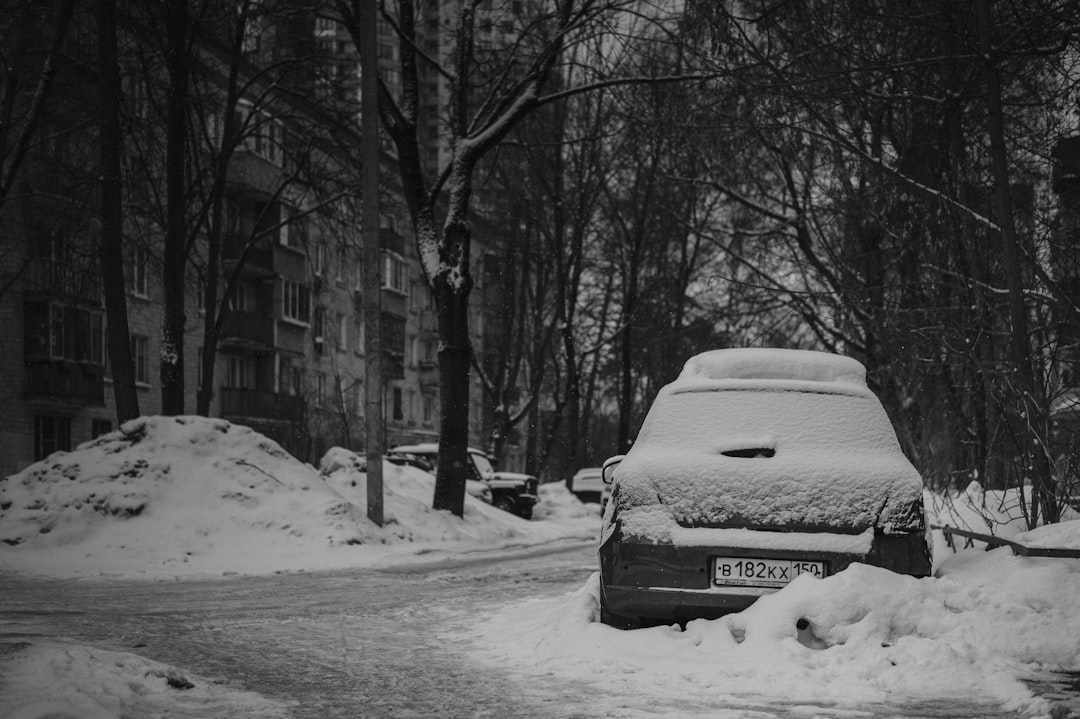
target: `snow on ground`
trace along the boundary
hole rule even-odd
[[[658,627],[625,632],[599,624],[599,575],[595,573],[581,589],[569,596],[507,607],[471,631],[479,652],[489,663],[518,671],[523,680],[537,676],[596,683],[598,697],[655,695],[660,706],[664,701],[746,707],[748,695],[792,705],[831,706],[838,714],[877,703],[899,703],[955,697],[978,699],[1030,716],[1048,716],[1052,707],[1034,695],[1021,680],[1045,670],[1080,670],[1080,561],[1016,558],[1008,548],[991,551],[970,550],[943,561],[939,577],[920,580],[859,564],[824,580],[805,574],[777,593],[763,597],[745,611],[718,619],[691,621],[685,629]],[[1067,540],[1080,547],[1080,526],[1073,526]],[[797,628],[800,618],[810,622],[805,630]]]
[[[693,621],[682,631],[666,626],[621,633],[598,621],[598,574],[569,595],[500,607],[468,630],[475,658],[520,674],[524,682],[540,677],[595,683],[598,697],[653,697],[657,706],[746,704],[746,697],[830,707],[841,717],[872,703],[956,697],[980,699],[1033,716],[1049,715],[1047,702],[1033,696],[1022,680],[1047,670],[1080,670],[1080,560],[1018,558],[1007,549],[953,553],[937,538],[936,577],[918,580],[860,564],[825,580],[806,575],[740,613],[710,621]],[[382,565],[429,559],[433,550],[453,552],[541,543],[564,537],[598,537],[599,506],[582,504],[559,484],[543,485],[534,521],[521,520],[468,497],[464,519],[429,509],[434,479],[419,470],[384,464],[386,527],[376,527],[365,518],[366,480],[358,457],[341,448],[329,452],[317,470],[296,460],[261,435],[220,420],[156,417],[137,420],[68,454],[58,453],[0,483],[0,569],[73,577],[104,575],[158,579]],[[138,657],[79,646],[43,644],[19,651],[23,661],[3,676],[3,696],[13,700],[7,718],[32,719],[74,711],[78,716],[165,715],[181,695],[214,709],[210,714],[276,716],[289,712],[260,698],[191,679],[202,695],[168,693],[169,680],[180,681],[182,672]],[[1007,498],[973,488],[947,503],[931,497],[933,511],[953,523],[969,508],[980,508],[969,520],[1009,505]],[[1034,545],[1080,548],[1080,520],[1027,532],[1010,524],[1010,537]]]
[[[0,707],[0,715],[7,719],[114,719],[121,717],[263,717],[267,719],[290,716],[289,707],[258,694],[223,687],[204,677],[182,673],[176,669],[130,653],[49,642],[20,649],[21,662],[7,665],[4,678],[4,706]]]
[[[305,571],[401,562],[435,548],[454,551],[538,543],[564,537],[595,537],[599,523],[597,516],[526,521],[467,496],[464,519],[430,508],[435,478],[419,469],[384,463],[384,526],[380,528],[366,518],[366,478],[359,458],[350,451],[335,447],[322,459],[320,471],[297,460],[270,440],[245,427],[217,419],[142,417],[69,453],[56,453],[0,483],[0,568],[63,576],[109,575],[152,578]]]

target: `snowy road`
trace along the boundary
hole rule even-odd
[[[675,701],[658,707],[655,696],[606,696],[585,677],[571,682],[548,675],[523,682],[519,675],[479,663],[467,644],[467,631],[495,608],[539,596],[558,596],[579,588],[596,566],[593,546],[576,542],[549,548],[454,560],[433,557],[431,562],[396,569],[362,570],[197,581],[47,580],[0,574],[0,642],[17,662],[19,644],[58,640],[139,655],[212,680],[227,688],[256,692],[286,707],[292,717],[580,717],[713,716],[754,719],[791,716],[896,717],[1007,717],[999,709],[957,702],[838,710],[785,705],[782,698],[747,697],[744,704],[722,708]],[[198,716],[190,707],[181,716]]]

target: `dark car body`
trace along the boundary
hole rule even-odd
[[[538,479],[531,475],[508,472],[495,472],[488,454],[469,446],[468,450],[467,479],[482,482],[488,487],[491,493],[491,505],[526,519],[531,519],[534,506],[538,500]],[[438,460],[438,444],[433,442],[394,447],[389,451],[395,455],[417,457],[429,462],[433,473],[436,471]]]
[[[711,351],[690,359],[678,379],[660,390],[629,453],[605,463],[605,481],[613,481],[611,497],[605,509],[600,551],[602,621],[620,627],[712,617],[744,609],[760,596],[780,589],[801,572],[827,577],[858,561],[917,576],[929,576],[932,566],[919,474],[902,453],[891,424],[876,396],[866,387],[864,366],[849,357],[797,350],[748,349]]]

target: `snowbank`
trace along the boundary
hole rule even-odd
[[[538,675],[569,681],[587,681],[597,685],[597,696],[651,696],[658,706],[677,706],[680,701],[733,708],[782,700],[785,706],[826,705],[832,710],[865,708],[875,703],[919,702],[955,697],[982,701],[1031,716],[1047,716],[1051,707],[1033,695],[1022,679],[1049,670],[1080,670],[1080,560],[1020,559],[1005,548],[987,552],[972,550],[944,559],[939,577],[920,580],[861,564],[824,580],[803,574],[780,592],[763,597],[745,611],[718,619],[691,621],[686,628],[660,627],[624,632],[599,624],[599,575],[595,573],[581,589],[564,597],[507,607],[468,632],[480,659],[519,673],[523,681]],[[1059,539],[1080,543],[1080,521],[1052,529]]]
[[[145,577],[204,576],[315,570],[403,562],[433,548],[464,550],[543,542],[562,537],[594,537],[599,529],[599,517],[563,517],[549,512],[547,521],[527,522],[467,496],[463,519],[430,508],[435,478],[418,469],[384,463],[384,527],[378,527],[366,517],[366,479],[361,458],[343,448],[330,449],[317,470],[286,453],[280,446],[251,429],[222,420],[197,417],[144,417],[67,453],[59,452],[0,482],[0,568],[62,576],[112,575]]]

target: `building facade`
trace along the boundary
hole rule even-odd
[[[196,59],[202,132],[191,144],[211,168],[227,144],[231,151],[221,190],[220,262],[210,261],[210,222],[198,217],[213,206],[206,195],[192,201],[191,259],[185,297],[184,372],[186,411],[194,414],[202,378],[206,322],[220,321],[209,414],[254,427],[303,460],[315,462],[332,445],[363,449],[365,353],[361,276],[362,239],[350,163],[348,145],[363,139],[337,131],[333,144],[311,141],[322,109],[258,81],[262,64],[283,59],[273,40],[284,31],[266,21],[257,36],[245,38],[240,70],[245,90],[231,107],[225,102],[228,63],[234,61],[210,33],[203,34]],[[92,9],[80,6],[38,131],[16,188],[0,203],[0,325],[5,341],[0,347],[0,472],[4,477],[57,450],[66,450],[117,427],[97,252],[98,228],[96,94]],[[409,233],[400,193],[386,180],[380,222],[384,424],[385,445],[437,440],[439,429],[438,339],[434,308]],[[164,186],[160,159],[147,150],[136,175],[131,169],[135,149],[162,131],[153,121],[154,98],[164,95],[160,77],[144,69],[143,75],[126,77],[124,113],[127,136],[129,186],[125,198],[125,271],[128,323],[141,415],[161,412],[160,362],[164,292],[162,278],[163,236],[155,203]],[[480,387],[475,385],[470,420],[470,444],[486,446]],[[313,17],[288,31],[325,44],[329,31]],[[297,73],[301,98],[318,98],[319,76]],[[480,311],[474,314],[474,341],[481,347],[485,339]],[[216,297],[206,297],[207,277],[212,271],[219,282]],[[393,158],[387,155],[383,177],[394,178]],[[232,135],[221,118],[232,112]],[[477,246],[477,267],[485,249]]]

